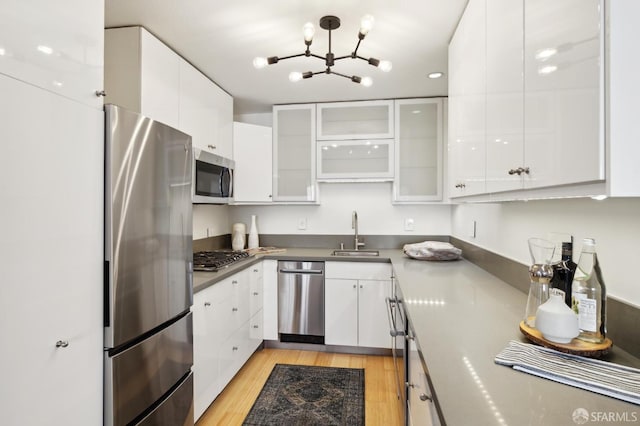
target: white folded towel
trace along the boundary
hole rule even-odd
[[[424,241],[424,242],[412,244],[405,244],[403,247],[403,252],[408,256],[415,259],[424,260],[456,260],[461,258],[462,251],[451,244],[446,242],[434,241]]]
[[[552,349],[516,341],[511,341],[495,358],[495,363],[513,367],[513,369],[544,378],[626,401],[640,406],[640,370],[638,369],[604,361],[559,352]]]

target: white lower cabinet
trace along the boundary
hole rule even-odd
[[[391,265],[386,263],[352,262],[325,262],[325,344],[330,345],[383,348],[391,348],[391,339],[388,328],[385,299],[391,295]]]
[[[262,264],[258,263],[195,294],[193,307],[194,327],[194,367],[195,419],[199,418],[262,342]]]
[[[408,424],[414,426],[437,426],[441,425],[433,399],[433,394],[429,386],[427,376],[421,360],[417,345],[412,332],[409,333],[408,347],[407,402]]]

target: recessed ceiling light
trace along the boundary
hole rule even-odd
[[[433,72],[428,74],[428,78],[433,79],[441,78],[444,74],[445,73],[439,72]]]
[[[0,48],[0,56],[4,56],[6,52],[4,48]]]

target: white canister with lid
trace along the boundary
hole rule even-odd
[[[232,225],[232,249],[235,251],[239,251],[245,249],[246,233],[246,227],[244,223],[236,223]]]

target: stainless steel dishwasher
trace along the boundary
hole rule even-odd
[[[281,342],[290,342],[324,344],[324,262],[290,261],[278,261],[278,328]]]

